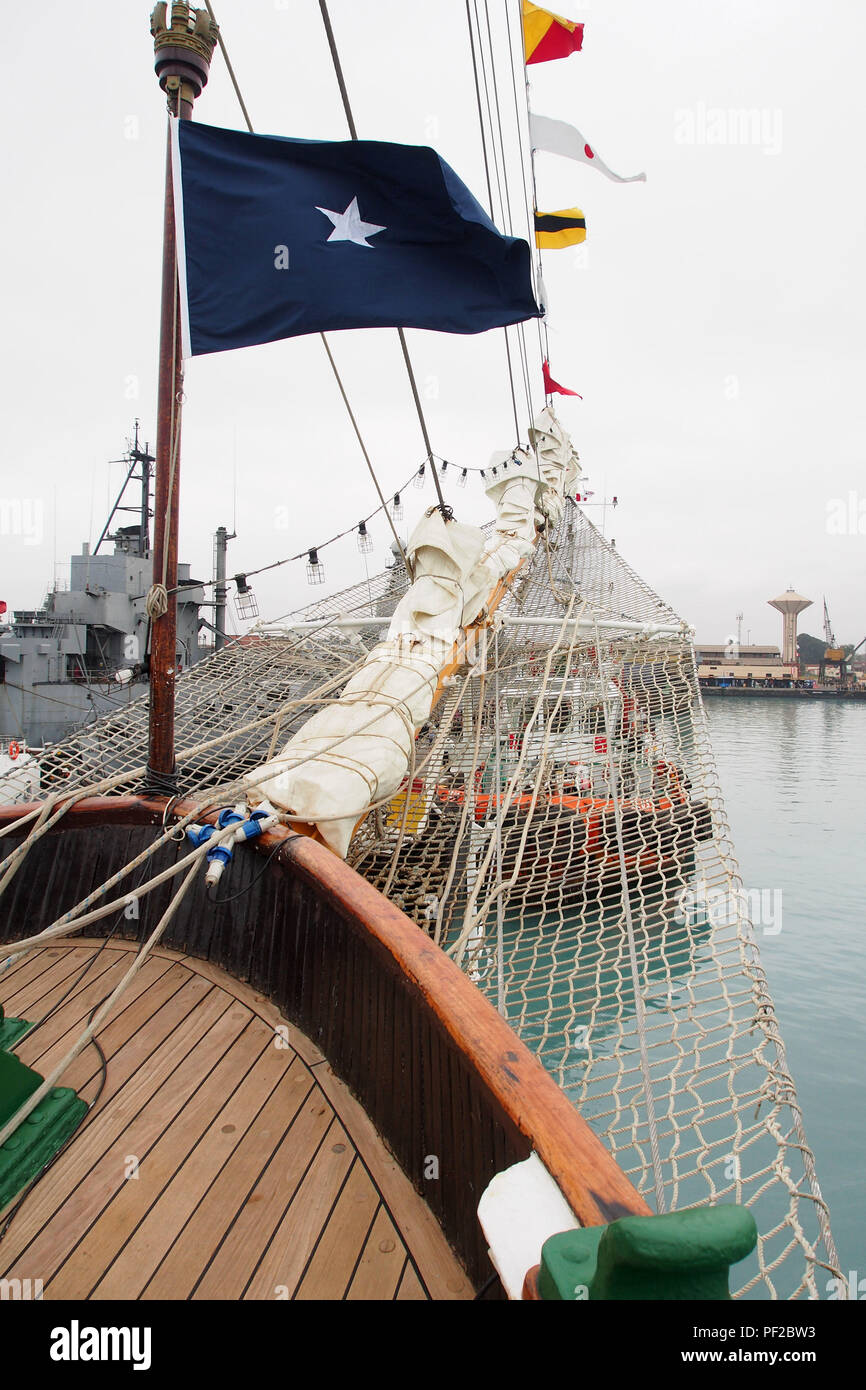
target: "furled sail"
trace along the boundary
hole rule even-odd
[[[490,614],[513,576],[533,550],[541,530],[561,518],[566,490],[579,477],[580,467],[572,442],[548,407],[537,418],[531,434],[533,451],[522,449],[500,456],[486,491],[498,510],[494,529],[488,540],[482,530],[444,517],[438,508],[430,508],[414,530],[407,549],[415,580],[393,614],[386,639],[372,650],[361,668],[347,683],[339,701],[315,713],[275,758],[252,776],[259,796],[313,826],[330,849],[344,857],[358,821],[373,803],[393,796],[411,769],[415,736],[430,714],[445,676],[458,665],[465,651],[467,629]]]

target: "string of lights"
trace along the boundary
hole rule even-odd
[[[386,509],[380,503],[359,521],[314,546],[308,546],[296,553],[252,570],[243,571],[231,576],[241,594],[248,592],[247,581],[256,576],[295,561],[306,560],[308,565],[308,577],[311,583],[324,583],[324,567],[318,557],[319,552],[353,533],[357,533],[359,550],[363,553],[371,553],[374,543],[367,529],[368,524]],[[421,462],[389,498],[386,504],[394,520],[402,520],[405,514],[403,496],[411,484],[421,489],[426,481],[428,464],[432,472],[438,463],[440,476],[445,475],[450,467],[457,476],[458,485],[464,485],[469,472],[485,477],[489,470],[496,474],[497,469],[487,470],[475,467],[457,468],[440,456],[430,455]],[[208,588],[215,586],[215,579],[201,581],[199,587]],[[182,586],[178,586],[170,592],[178,592]],[[310,566],[315,574],[310,575]]]
[[[307,559],[307,579],[312,584],[324,583],[325,573],[318,553],[355,531],[359,550],[363,554],[371,554],[374,544],[366,525],[384,510],[381,504],[357,523],[343,530],[328,540],[261,567],[234,575],[235,582],[245,586],[250,578],[298,560]],[[410,485],[422,490],[428,478],[428,466],[431,477],[435,470],[442,479],[450,468],[458,486],[465,486],[469,473],[477,474],[484,481],[488,476],[497,477],[504,464],[489,466],[485,468],[455,465],[441,456],[430,454],[393,495],[387,504],[393,518],[397,520],[404,518],[404,509],[402,495]],[[517,466],[522,466],[521,459],[512,456]]]
[[[308,582],[314,586],[325,582],[325,568],[319,553],[352,534],[356,534],[359,553],[366,555],[373,552],[374,540],[367,525],[386,509],[380,504],[360,520],[314,546],[306,546],[298,552],[250,570],[240,571],[230,577],[236,586],[238,596],[243,598],[251,594],[249,580],[259,575],[298,561],[305,561]],[[513,454],[510,459],[499,464],[483,467],[455,464],[441,456],[431,455],[422,461],[385,503],[394,521],[402,520],[405,514],[403,495],[410,485],[422,490],[430,476],[435,469],[441,478],[453,478],[457,486],[465,487],[470,473],[483,482],[496,477],[512,461],[518,466],[522,466],[522,461]],[[618,505],[618,497],[591,502],[592,492],[582,491],[574,499],[582,505]],[[212,588],[216,580],[201,580],[200,588]]]
[[[245,582],[256,576],[295,561],[306,559],[308,580],[311,584],[324,583],[324,567],[319,557],[320,551],[353,533],[357,534],[359,551],[363,554],[369,554],[373,548],[373,540],[367,529],[367,524],[385,511],[381,503],[358,522],[344,529],[330,538],[313,546],[308,546],[297,553],[252,570],[237,574],[232,578]],[[423,483],[427,463],[433,463],[428,456],[393,494],[386,504],[395,520],[403,519],[404,511],[401,494],[420,477]]]
[[[380,505],[357,524],[345,529],[329,540],[254,570],[233,576],[241,593],[246,592],[248,579],[294,561],[306,559],[307,581],[312,585],[325,583],[325,569],[318,552],[355,532],[359,551],[365,555],[373,551],[374,543],[366,524],[385,509]],[[447,475],[449,468],[458,486],[465,486],[468,474],[473,473],[485,481],[488,475],[497,477],[510,460],[522,466],[520,459],[512,455],[512,459],[503,463],[485,468],[455,465],[440,456],[432,455],[423,461],[402,487],[395,492],[388,504],[392,516],[396,521],[404,517],[402,494],[411,484],[420,490],[424,486],[428,475],[428,464],[431,471],[437,467],[440,477]],[[577,493],[575,500],[583,505],[618,505],[618,497],[590,503],[591,492]]]

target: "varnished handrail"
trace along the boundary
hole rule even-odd
[[[600,1141],[539,1062],[479,990],[407,915],[328,849],[309,838],[280,826],[253,842],[256,848],[270,853],[283,841],[274,858],[314,888],[358,934],[374,947],[384,968],[402,977],[427,1012],[445,1032],[488,1093],[540,1157],[582,1225],[600,1225],[625,1214],[650,1214],[649,1207]],[[163,798],[132,797],[85,798],[71,806],[54,831],[106,824],[160,825],[167,802]],[[40,802],[24,806],[0,807],[0,827],[40,808]],[[180,801],[171,806],[172,818],[196,810],[195,802]],[[199,818],[215,820],[216,811]]]

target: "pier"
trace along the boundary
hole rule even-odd
[[[866,702],[866,687],[847,689],[840,689],[831,687],[803,686],[724,685],[706,684],[702,681],[700,686],[703,697],[742,698],[778,698],[833,701],[846,700]]]

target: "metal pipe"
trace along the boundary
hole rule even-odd
[[[632,632],[645,635],[692,636],[695,630],[684,623],[670,624],[613,619],[595,620],[590,618],[574,619],[564,619],[560,617],[503,615],[503,621],[506,626],[543,627],[573,626],[591,631],[595,629]]]
[[[150,555],[150,465],[155,459],[149,454],[147,440],[142,452],[138,446],[138,421],[136,421],[135,448],[135,454],[140,464],[142,472],[141,485],[140,542],[139,546],[140,554],[146,558]]]
[[[612,619],[595,621],[590,618],[565,619],[561,617],[540,615],[536,617],[502,615],[503,626],[549,627],[558,629],[564,625],[592,631],[598,628],[604,630],[632,632],[643,635],[693,636],[694,629],[685,624],[661,624]],[[288,631],[321,631],[332,628],[353,630],[378,625],[384,627],[390,625],[390,615],[377,618],[369,616],[363,617],[349,617],[328,619],[323,617],[317,619],[285,623]]]
[[[101,534],[92,552],[93,556],[97,555],[101,545],[106,538],[108,534],[111,523],[118,508],[125,491],[134,471],[136,460],[132,457],[128,470]]]
[[[228,533],[226,527],[221,526],[217,529],[215,541],[215,647],[217,651],[224,648],[226,640],[225,623],[227,590],[225,582],[226,576],[226,560]]]

